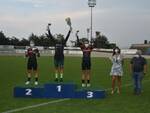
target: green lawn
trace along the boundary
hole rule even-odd
[[[150,87],[149,89],[150,83],[150,70],[143,80],[143,87],[144,91],[142,95],[138,96],[133,95],[133,89],[132,85],[132,81],[128,67],[129,65],[129,59],[126,59],[124,66],[124,75],[122,79],[123,83],[122,94],[120,95],[116,94],[114,95],[110,95],[110,91],[107,91],[107,98],[98,100],[74,99],[70,99],[62,102],[50,104],[43,106],[24,110],[13,113],[150,113]],[[0,108],[0,112],[2,112],[14,109],[38,104],[55,100],[56,99],[18,99],[13,97],[13,88],[16,86],[23,86],[26,79],[26,62],[25,58],[16,56],[12,57],[8,56],[0,56]],[[109,75],[110,70],[111,66],[109,59],[103,58],[92,58],[92,78],[91,85],[92,83],[91,89],[106,89],[111,88],[111,79]],[[76,83],[79,89],[81,88],[81,66],[80,68],[81,62],[81,57],[65,57],[65,67],[64,82],[71,82]],[[53,82],[54,78],[53,63],[53,57],[42,57],[38,59],[39,65],[39,70],[40,76],[39,81],[41,86],[46,83]],[[150,65],[150,59],[149,62]]]

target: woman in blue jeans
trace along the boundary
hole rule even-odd
[[[141,51],[139,51],[136,53],[136,57],[135,55],[131,60],[130,64],[131,64],[130,68],[131,68],[134,84],[134,94],[141,94],[142,88],[142,80],[145,74],[146,74],[147,68],[147,62],[145,58],[141,56]]]

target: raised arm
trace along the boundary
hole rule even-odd
[[[148,69],[147,62],[145,58],[144,60],[144,75],[147,73]]]
[[[47,37],[48,37],[54,41],[55,43],[55,39],[51,33],[49,25],[50,26],[52,24],[48,24],[47,28],[48,34],[46,32]]]
[[[40,53],[38,49],[36,49],[36,53],[37,57],[40,57]]]
[[[28,50],[25,50],[25,57],[28,57]]]
[[[129,70],[131,72],[129,73],[133,73],[133,57],[130,62]]]
[[[94,42],[92,41],[90,41],[90,46],[92,51],[94,48]]]
[[[64,43],[65,45],[68,40],[72,30],[72,27],[70,27],[69,31],[64,41]]]
[[[79,44],[80,47],[82,44],[79,40],[79,36],[78,35],[79,31],[76,32],[77,44]]]

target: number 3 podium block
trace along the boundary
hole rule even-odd
[[[75,93],[76,85],[74,84],[45,84],[44,88],[45,88],[44,94],[46,98],[73,98]]]
[[[74,98],[79,98],[92,99],[96,99],[105,98],[105,94],[106,95],[104,90],[99,90],[95,91],[89,90],[85,90],[83,91],[76,91]]]
[[[43,98],[44,96],[44,89],[42,88],[27,88],[19,87],[15,87],[14,90],[14,97],[22,97],[35,98]]]

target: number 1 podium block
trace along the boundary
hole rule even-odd
[[[31,88],[19,87],[15,87],[14,90],[14,97],[21,97],[34,98],[43,98],[44,96],[44,89],[42,88]]]
[[[76,86],[75,84],[45,84],[44,89],[45,89],[44,94],[46,98],[74,98],[74,97]]]

